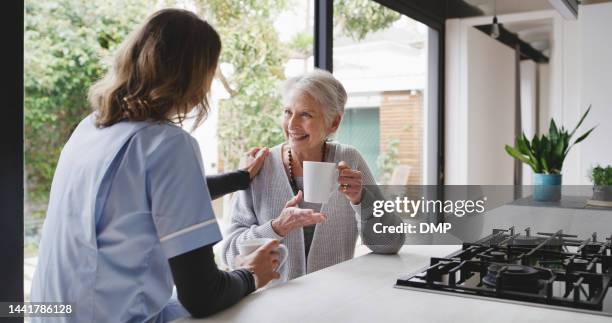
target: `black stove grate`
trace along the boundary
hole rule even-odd
[[[539,232],[532,236],[529,227],[522,233],[515,233],[515,228],[505,229],[494,229],[492,234],[474,243],[464,243],[462,249],[443,258],[431,258],[429,265],[415,273],[400,277],[395,286],[413,288],[520,301],[587,310],[612,314],[612,295],[607,291],[612,285],[612,235],[603,241],[598,241],[595,232],[590,238],[581,240],[575,235],[565,234],[561,231],[550,233]]]

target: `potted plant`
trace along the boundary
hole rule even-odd
[[[612,207],[612,164],[605,167],[597,166],[592,168],[590,177],[594,184],[593,189],[593,197],[588,203],[592,205],[601,206],[605,206]]]
[[[581,125],[591,109],[590,105],[574,129],[569,133],[564,127],[558,128],[553,118],[551,119],[548,134],[534,135],[530,142],[524,134],[516,138],[516,144],[514,148],[506,144],[505,149],[509,155],[527,164],[531,167],[534,173],[533,179],[534,189],[534,200],[541,201],[559,201],[561,196],[562,168],[565,158],[573,146],[587,138],[590,133],[595,129],[595,126],[577,138],[570,145],[570,140]]]

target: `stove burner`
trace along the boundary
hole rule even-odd
[[[510,265],[492,264],[487,268],[488,270],[487,274],[482,280],[483,283],[491,287],[498,287],[501,281],[501,288],[507,290],[530,292],[537,292],[541,286],[539,279],[539,271],[531,267],[518,265]]]

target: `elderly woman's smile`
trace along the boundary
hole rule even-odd
[[[292,149],[298,152],[320,151],[322,144],[328,133],[332,131],[332,127],[328,127],[322,108],[318,102],[308,93],[301,91],[296,91],[288,100],[285,105],[284,110],[283,129],[287,140]]]

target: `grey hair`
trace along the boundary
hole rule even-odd
[[[326,126],[330,126],[337,115],[343,116],[345,106],[347,99],[347,94],[342,84],[328,71],[320,69],[316,69],[299,76],[290,78],[283,83],[282,90],[283,101],[287,102],[293,94],[297,91],[308,93],[323,109]]]

